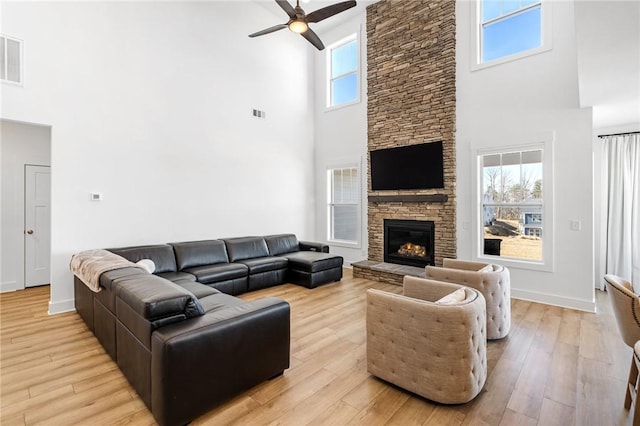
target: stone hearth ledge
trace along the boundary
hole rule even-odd
[[[425,277],[425,269],[420,267],[408,266],[369,260],[363,260],[351,264],[353,268],[353,276],[356,278],[362,278],[398,285],[402,285],[404,275],[420,277]]]

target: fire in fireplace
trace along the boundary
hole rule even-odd
[[[386,262],[414,266],[419,266],[434,265],[435,258],[434,253],[434,221],[428,221],[406,220],[384,219],[384,261]]]

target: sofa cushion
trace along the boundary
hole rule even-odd
[[[181,271],[190,268],[204,265],[208,265],[220,263],[228,263],[228,258],[225,243],[220,240],[208,240],[204,241],[199,241],[175,243],[169,243],[173,246],[176,258],[177,268]]]
[[[212,312],[218,310],[241,305],[244,304],[251,303],[233,296],[222,293],[207,296],[200,300],[201,305],[206,313]]]
[[[135,263],[137,265],[146,271],[152,274],[155,270],[155,266],[154,262],[150,259],[142,259]]]
[[[197,298],[191,292],[172,282],[157,276],[147,274],[139,277],[124,277],[113,281],[116,291],[116,296],[129,306],[140,316],[151,321],[171,316],[182,315],[187,318],[203,315],[204,311]],[[119,310],[116,305],[116,315],[120,316]]]
[[[207,296],[214,294],[218,294],[221,292],[217,290],[204,284],[184,279],[174,281],[174,283],[194,294],[195,298],[201,299]]]
[[[238,262],[247,266],[249,270],[249,275],[271,271],[283,269],[287,268],[288,260],[284,257],[275,257],[270,256],[261,258],[245,259]]]
[[[241,237],[239,238],[232,238],[222,240],[225,242],[230,263],[231,262],[236,262],[240,260],[270,256],[269,255],[268,247],[263,237]]]
[[[249,272],[247,266],[237,263],[218,263],[220,264],[198,266],[198,267],[189,268],[184,271],[192,274],[196,277],[198,282],[205,284],[209,284],[229,280],[236,278],[241,278],[247,276]]]
[[[120,248],[116,248],[106,249],[109,251],[125,258],[130,261],[135,263],[143,259],[149,259],[153,261],[155,265],[155,273],[157,274],[165,272],[175,272],[177,269],[173,248],[169,245],[163,244],[161,245],[155,245],[139,246]]]
[[[267,245],[269,252],[271,256],[275,256],[286,253],[295,252],[300,250],[299,243],[297,237],[293,234],[282,234],[276,235],[265,236],[264,239]]]
[[[164,273],[154,274],[173,282],[180,280],[185,280],[196,281],[196,277],[192,274],[185,272],[162,272]]]
[[[342,267],[343,263],[343,258],[332,254],[317,252],[301,251],[299,252],[288,253],[280,256],[287,258],[289,262],[289,268],[292,269],[308,272],[317,272],[339,267]]]

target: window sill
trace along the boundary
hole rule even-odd
[[[341,240],[329,240],[328,239],[327,244],[331,246],[341,247],[355,249],[359,249],[362,247],[361,246],[360,242],[352,242]]]
[[[360,99],[358,97],[358,99],[338,105],[325,108],[324,112],[330,112],[338,110],[352,106],[360,103]]]
[[[472,72],[481,70],[495,66],[515,61],[546,52],[552,50],[552,46],[541,46],[536,48],[521,52],[510,55],[495,59],[485,62],[478,63],[476,62],[472,62],[470,68]]]
[[[546,272],[554,272],[553,263],[549,262],[528,260],[504,257],[502,256],[483,255],[477,256],[476,260],[481,262],[498,264],[513,269],[517,269]]]

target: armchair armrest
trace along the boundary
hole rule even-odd
[[[301,251],[309,251],[329,253],[329,245],[322,243],[303,241],[299,241],[299,247]]]
[[[488,263],[476,262],[456,259],[448,258],[443,258],[443,267],[448,268],[471,271],[477,272],[489,265]]]
[[[458,289],[461,286],[457,285],[413,276],[405,276],[403,280],[403,295],[407,297],[433,302]]]

